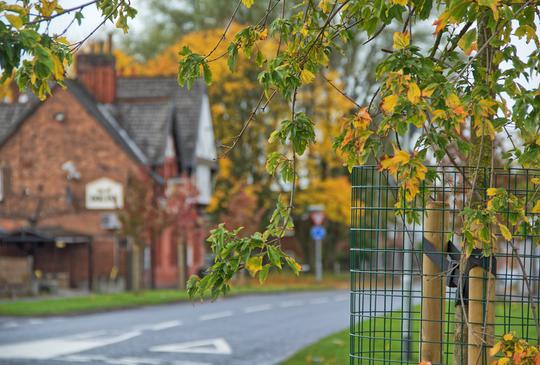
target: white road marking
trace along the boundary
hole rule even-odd
[[[7,359],[50,359],[56,357],[80,352],[112,344],[124,341],[138,336],[142,333],[138,331],[130,331],[114,336],[109,336],[93,333],[93,336],[89,336],[85,337],[85,333],[78,336],[63,337],[32,341],[8,344],[0,346],[0,358]]]
[[[215,339],[211,339],[174,344],[152,347],[148,351],[157,352],[191,353],[206,354],[218,354],[227,355],[232,354],[232,350],[226,340],[222,338]]]
[[[301,306],[304,304],[303,301],[297,301],[299,300],[294,301],[295,300],[291,301],[286,301],[279,303],[280,307],[285,308],[287,308]]]
[[[19,326],[19,324],[18,323],[14,321],[9,321],[11,322],[7,322],[2,325],[5,328],[15,328]]]
[[[31,325],[33,325],[41,324],[45,321],[38,319],[32,319],[27,322]]]
[[[127,365],[213,365],[209,363],[196,362],[188,361],[174,361],[157,359],[149,358],[127,357],[114,358],[98,355],[73,355],[57,358],[54,360],[60,360],[64,361],[85,363],[90,362],[94,363],[99,362],[103,362],[108,364]]]
[[[182,324],[182,322],[178,320],[172,320],[174,321],[163,322],[155,324],[154,326],[150,328],[151,330],[156,331],[167,329],[179,326],[183,325]]]
[[[334,301],[336,302],[347,301],[349,298],[349,296],[345,295],[341,296],[338,296],[334,297]]]
[[[199,320],[204,321],[218,319],[229,317],[233,315],[233,312],[231,311],[224,311],[222,312],[214,313],[201,316],[199,319]]]
[[[248,307],[244,309],[245,313],[253,313],[265,311],[273,309],[271,304],[263,304],[265,305],[260,305],[249,307]]]
[[[316,298],[309,301],[309,304],[324,304],[329,302],[329,299],[327,298]]]

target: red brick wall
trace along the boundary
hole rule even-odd
[[[10,194],[0,205],[0,209],[17,207],[22,193],[26,190],[30,196],[40,195],[48,198],[43,218],[39,220],[38,226],[60,226],[67,230],[83,233],[93,237],[94,280],[109,277],[113,264],[115,238],[112,234],[100,228],[100,222],[103,211],[85,210],[85,184],[102,177],[106,177],[121,183],[125,188],[129,174],[141,176],[142,168],[108,133],[85,109],[69,91],[57,87],[54,92],[19,128],[16,132],[0,149],[0,166],[7,165],[10,170]],[[63,270],[69,270],[71,283],[75,287],[84,286],[88,278],[88,250],[86,245],[71,248],[60,254],[61,258],[51,256],[45,251],[36,261],[35,269],[52,270],[51,264],[60,259],[67,266],[55,265]],[[155,274],[156,286],[162,287],[175,286],[177,280],[176,251],[173,245],[176,240],[170,233],[165,233],[154,249]],[[187,241],[193,250],[194,267],[190,268],[190,274],[198,271],[203,263],[203,247],[204,233],[200,232]],[[68,182],[61,166],[67,161],[72,161],[81,175],[81,180]],[[126,277],[126,248],[117,247],[116,254],[120,275]],[[12,229],[29,223],[19,219],[0,219],[0,228]],[[70,212],[54,214],[66,209],[65,198],[68,184],[73,192],[74,206]],[[161,173],[175,174],[175,165],[169,161],[168,166],[161,169]],[[55,120],[54,115],[59,112],[65,113],[65,120],[61,122]],[[0,247],[0,254],[7,254],[8,249]]]
[[[4,202],[0,202],[0,209],[10,207],[10,211],[16,211],[22,193],[26,189],[30,196],[40,195],[47,198],[44,216],[37,224],[43,226],[56,226],[93,236],[94,256],[94,277],[105,277],[109,275],[113,264],[114,236],[100,228],[100,219],[104,211],[86,210],[84,206],[85,185],[89,182],[102,177],[107,177],[125,185],[130,174],[140,174],[141,168],[131,157],[86,110],[69,91],[57,87],[54,92],[18,129],[15,133],[4,145],[0,146],[0,165],[8,166],[10,170],[10,193]],[[73,285],[87,280],[88,265],[87,248],[82,246],[71,247],[55,258],[44,252],[40,258],[36,260],[36,268],[50,269],[50,265],[55,260],[65,262],[66,267],[56,266],[70,271]],[[64,199],[68,184],[65,171],[61,169],[62,164],[69,160],[73,161],[77,169],[81,174],[81,180],[69,182],[74,195],[74,207],[71,212],[58,215],[61,211],[67,211]],[[1,219],[0,226],[7,228],[28,224],[23,220],[11,220]],[[65,120],[61,122],[55,120],[54,115],[59,112],[65,113]],[[125,266],[122,252],[119,257],[122,273]],[[33,210],[26,206],[20,206],[20,210],[28,209],[29,213]]]

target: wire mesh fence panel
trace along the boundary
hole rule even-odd
[[[408,219],[396,205],[399,192],[396,180],[375,166],[355,167],[352,176],[352,211],[350,256],[351,270],[350,365],[417,364],[422,361],[438,364],[468,365],[492,364],[494,353],[491,349],[503,334],[511,332],[532,344],[538,345],[538,328],[540,288],[540,254],[538,229],[529,229],[540,226],[538,214],[533,212],[533,207],[540,196],[539,187],[540,170],[528,169],[494,169],[460,168],[439,166],[430,168],[437,174],[432,183],[423,185],[408,210],[414,212],[416,219]],[[513,211],[510,207],[497,207],[497,219],[509,228],[509,232],[495,227],[485,232],[493,244],[490,250],[480,247],[463,247],[464,210],[476,204],[489,204],[494,188],[503,188],[523,206],[525,218],[521,224],[514,224]]]

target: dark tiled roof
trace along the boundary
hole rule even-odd
[[[144,152],[148,159],[154,164],[161,163],[162,161],[167,140],[167,131],[170,130],[170,124],[172,109],[171,103],[167,102],[157,102],[153,103],[119,104],[117,107],[118,120],[135,142]]]
[[[127,99],[137,99],[160,98],[170,98],[180,87],[176,79],[169,77],[143,78],[145,77],[135,77],[131,78],[117,78],[117,89],[116,93],[117,99],[121,102]]]
[[[85,88],[77,81],[70,80],[66,82],[69,89],[95,118],[102,123],[113,137],[119,143],[140,162],[146,164],[162,164],[167,138],[172,129],[179,149],[178,153],[183,168],[191,168],[195,162],[195,154],[201,108],[205,89],[203,82],[195,82],[191,90],[179,87],[176,78],[166,77],[154,78],[117,78],[117,103],[113,105],[98,104]],[[31,103],[25,104],[0,104],[0,145],[7,139],[17,126],[39,104]]]
[[[191,90],[179,86],[175,78],[163,77],[155,78],[119,78],[117,82],[118,118],[123,126],[130,134],[152,163],[157,164],[162,162],[167,135],[171,127],[179,148],[180,161],[183,168],[192,167],[195,161],[195,154],[202,100],[205,92],[204,84],[200,82],[195,82]]]
[[[0,146],[8,138],[17,126],[19,121],[31,111],[35,105],[29,102],[30,103],[18,104],[20,103],[12,104],[0,104]]]

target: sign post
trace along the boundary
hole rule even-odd
[[[326,235],[326,230],[324,226],[322,226],[325,217],[324,212],[324,206],[317,205],[309,206],[310,215],[313,225],[310,231],[311,237],[315,243],[315,276],[317,281],[322,281],[323,276],[322,257],[322,241]]]

